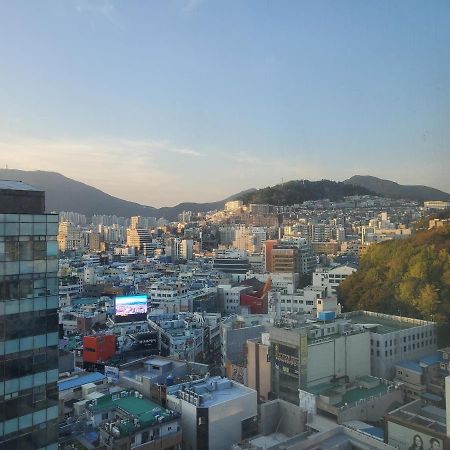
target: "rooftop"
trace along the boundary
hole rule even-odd
[[[29,191],[42,192],[42,190],[25,183],[21,181],[11,180],[0,180],[0,190],[6,190],[25,191]]]
[[[311,393],[319,396],[330,397],[335,397],[336,401],[332,404],[338,408],[352,405],[360,401],[386,394],[391,384],[386,384],[376,377],[366,376],[358,379],[350,385],[344,385],[337,383],[323,383],[315,386],[309,387],[306,390]]]
[[[90,383],[94,383],[102,380],[106,378],[105,375],[98,372],[95,372],[84,375],[81,375],[70,379],[58,382],[58,389],[60,392],[66,390],[75,388]]]
[[[131,390],[125,390],[118,393],[103,396],[88,403],[87,408],[94,412],[115,409],[119,410],[124,414],[128,416],[126,419],[118,420],[115,426],[119,431],[121,436],[130,435],[137,429],[144,428],[151,426],[158,422],[166,421],[174,418],[175,413],[162,407],[156,403],[142,397],[137,391]]]
[[[386,419],[393,418],[399,419],[403,422],[406,422],[424,427],[445,434],[446,432],[446,413],[444,409],[431,405],[426,404],[420,400],[415,400],[415,401],[408,403],[389,413],[386,417]]]
[[[216,376],[206,380],[204,379],[192,382],[179,384],[168,388],[168,395],[175,395],[180,398],[184,396],[186,401],[194,402],[196,398],[199,398],[199,402],[198,406],[207,407],[211,407],[221,403],[227,402],[249,394],[250,393],[256,393],[254,390],[232,381],[227,378]],[[255,403],[256,401],[256,394],[255,396]]]
[[[433,324],[433,322],[424,321],[422,320],[384,314],[365,311],[357,311],[343,315],[352,321],[352,322],[367,325],[373,325],[374,330],[373,331],[380,334],[385,334],[420,326]]]

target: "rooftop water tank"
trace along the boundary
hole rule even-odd
[[[335,319],[336,315],[334,311],[322,311],[318,313],[318,319],[321,321],[325,321],[327,322],[332,321]]]

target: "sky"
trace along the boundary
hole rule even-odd
[[[356,174],[368,174],[407,184],[424,184],[450,192],[450,2],[446,0],[357,0],[271,0],[39,0],[1,0],[0,13],[0,166],[18,169],[54,171],[96,187],[115,196],[153,206],[169,206],[184,201],[217,201],[247,188],[268,186],[292,179],[331,179],[339,181]]]

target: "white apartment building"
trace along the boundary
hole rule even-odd
[[[233,286],[229,284],[222,284],[217,286],[217,290],[218,302],[224,312],[229,314],[239,312],[240,310],[240,298],[241,292],[248,290],[248,286]]]
[[[181,242],[181,259],[190,260],[194,259],[193,258],[193,240],[191,239],[183,239]]]
[[[355,272],[358,270],[354,267],[346,265],[342,265],[331,268],[318,267],[313,273],[312,284],[315,287],[322,287],[327,288],[329,295],[335,295],[337,288],[342,281],[348,276]]]
[[[370,331],[370,347],[371,375],[382,378],[393,379],[395,375],[395,366],[398,362],[406,360],[417,360],[437,350],[437,328],[434,322],[404,317],[366,311],[355,311],[342,315],[354,323],[361,324]]]
[[[67,221],[59,223],[57,239],[60,252],[63,252],[76,250],[81,248],[82,242],[81,232],[79,228],[72,223]]]
[[[336,296],[327,297],[327,288],[321,287],[308,286],[303,289],[288,292],[288,289],[280,290],[273,290],[269,292],[269,312],[273,312],[278,317],[291,313],[303,313],[307,314],[316,313],[322,311],[337,311],[337,300]]]
[[[257,253],[262,252],[264,244],[266,240],[266,230],[262,227],[255,227],[237,226],[235,232],[235,237],[233,243],[233,247],[240,250],[245,251],[252,253]]]
[[[241,208],[243,205],[243,201],[239,200],[234,200],[225,203],[225,210],[228,211],[234,211]]]

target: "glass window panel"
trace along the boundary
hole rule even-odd
[[[23,274],[33,273],[33,262],[32,260],[30,261],[20,261],[20,273]]]
[[[13,300],[5,302],[5,314],[18,314],[20,311],[20,301],[18,300]],[[12,337],[7,337],[7,339],[10,339]]]
[[[18,418],[15,418],[4,422],[4,433],[5,435],[16,431],[18,430]]]
[[[13,392],[17,392],[19,389],[19,379],[17,378],[12,378],[12,379],[5,381],[5,394],[8,394]]]
[[[49,333],[47,336],[47,346],[56,345],[58,344],[58,333],[56,332],[52,333]]]
[[[34,273],[41,273],[46,272],[47,268],[47,265],[46,260],[35,260],[34,263]]]
[[[20,260],[24,260],[28,261],[33,260],[33,243],[30,241],[22,241],[24,242],[19,242],[19,256]]]
[[[57,235],[58,233],[58,223],[47,223],[47,235]]]
[[[28,299],[22,299],[20,302],[20,312],[23,313],[32,311],[34,307],[34,302],[32,298]]]
[[[14,353],[19,351],[19,340],[17,339],[13,340],[10,340],[5,342],[5,354]]]
[[[34,310],[36,311],[45,310],[47,306],[47,302],[45,297],[34,298]]]
[[[55,277],[51,278],[47,278],[47,294],[50,295],[58,295],[59,291],[58,283],[58,279]]]
[[[13,240],[9,240],[5,242],[5,261],[17,261],[19,258],[19,243]]]
[[[32,426],[32,413],[24,415],[20,417],[19,418],[19,429],[24,429]]]
[[[6,223],[5,226],[5,230],[4,232],[5,236],[17,236],[20,234],[19,231],[19,223]]]
[[[47,272],[57,272],[58,270],[58,260],[56,259],[54,260],[48,260],[47,263]]]
[[[50,256],[58,256],[58,249],[57,242],[55,241],[47,241],[47,255]],[[0,247],[0,259],[1,257],[1,245]]]
[[[19,273],[19,263],[17,262],[6,262],[4,267],[5,267],[4,275],[14,275]]]
[[[44,334],[40,335],[34,336],[34,348],[43,347],[47,346],[46,345],[46,336],[47,335]]]
[[[34,235],[46,235],[47,233],[46,224],[44,223],[34,223],[33,232]]]
[[[21,222],[20,225],[19,230],[20,228],[20,234],[23,235],[30,235],[32,234],[33,224],[31,223],[25,223]]]
[[[46,241],[34,241],[33,243],[34,259],[45,259],[47,255],[47,245]]]
[[[57,308],[59,303],[58,297],[48,297],[47,300],[47,308]]]
[[[37,411],[33,413],[33,424],[36,425],[42,423],[46,421],[46,409],[42,409],[44,410]]]

